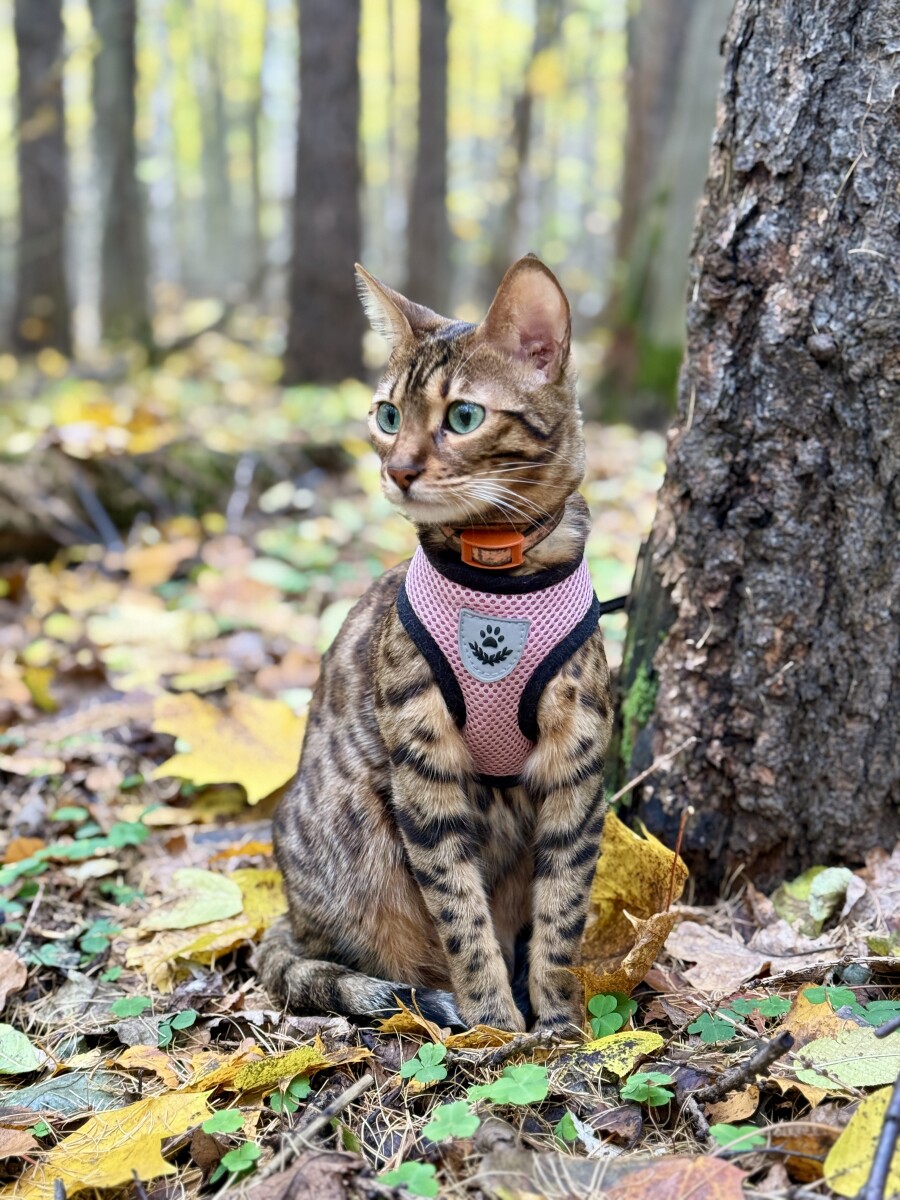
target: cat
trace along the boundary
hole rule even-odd
[[[274,840],[290,912],[269,930],[256,953],[259,978],[273,997],[293,1011],[386,1016],[403,1000],[442,1025],[555,1030],[584,1024],[580,984],[567,970],[577,959],[604,818],[604,757],[612,725],[609,674],[583,552],[590,518],[578,489],[584,471],[584,447],[572,359],[569,304],[555,276],[530,254],[509,268],[481,325],[446,319],[398,294],[357,266],[361,297],[373,327],[389,339],[393,350],[369,412],[369,432],[381,462],[382,491],[415,524],[421,548],[414,559],[388,570],[356,604],[326,656],[311,705],[299,769],[275,813]],[[440,608],[445,592],[451,604],[450,617]]]

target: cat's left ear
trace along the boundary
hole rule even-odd
[[[568,301],[555,276],[536,256],[529,254],[519,260],[506,272],[488,312],[479,329],[480,337],[530,367],[542,382],[556,382],[569,356],[571,339],[571,319]]]
[[[443,323],[443,319],[426,307],[414,303],[373,276],[357,263],[355,267],[359,295],[367,316],[374,330],[388,340],[394,350],[405,343],[412,343],[424,334],[437,328]]]

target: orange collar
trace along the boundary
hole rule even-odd
[[[490,570],[505,569],[522,565],[525,553],[547,537],[559,524],[564,510],[561,508],[542,521],[528,527],[523,533],[511,527],[493,526],[482,526],[460,529],[450,526],[441,527],[451,544],[458,540],[462,560],[464,564]]]

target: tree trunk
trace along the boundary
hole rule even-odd
[[[362,353],[363,313],[355,290],[353,264],[361,254],[360,171],[358,142],[360,91],[358,48],[360,0],[305,0],[300,6],[300,80],[301,92],[293,228],[293,250],[289,287],[290,315],[284,370],[285,382],[334,382],[363,375]]]
[[[721,74],[720,44],[734,0],[646,0],[629,20],[628,124],[616,249],[618,280],[607,306],[606,322],[613,327],[602,386],[608,416],[653,424],[664,422],[671,415],[683,345],[684,295],[688,271],[688,252],[696,205],[702,191],[715,115],[715,100]]]
[[[817,863],[858,862],[872,846],[893,847],[898,835],[900,692],[897,611],[900,589],[897,525],[900,471],[900,283],[896,269],[900,160],[894,58],[900,1],[824,0],[813,10],[799,1],[738,0],[727,37],[725,76],[706,192],[694,237],[686,357],[659,506],[632,604],[623,704],[628,775],[694,737],[696,742],[640,791],[638,811],[651,829],[672,844],[681,809],[692,804],[686,852],[704,894],[738,871],[765,886]]]
[[[101,322],[104,336],[111,340],[132,339],[148,344],[152,341],[148,295],[143,193],[137,178],[137,149],[135,135],[137,74],[135,52],[136,0],[90,0],[93,23],[100,45],[93,62],[94,142],[98,165],[102,230],[101,271]]]
[[[446,0],[420,0],[418,140],[409,212],[406,295],[442,313],[448,311],[450,296],[450,234],[446,208],[447,196],[447,94],[449,18]]]
[[[15,33],[19,68],[18,97],[19,140],[18,147],[20,233],[17,267],[17,293],[12,342],[23,353],[49,346],[68,356],[72,351],[69,296],[67,280],[65,227],[68,201],[68,188],[64,106],[62,85],[64,29],[62,19],[62,0],[15,0]]]

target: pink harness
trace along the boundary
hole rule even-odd
[[[428,660],[452,714],[461,727],[477,772],[489,782],[515,783],[537,738],[537,705],[546,684],[595,629],[602,609],[595,597],[586,561],[582,559],[563,571],[547,572],[552,582],[541,587],[542,576],[498,578],[476,568],[457,565],[443,573],[419,547],[414,556],[398,598],[398,613],[414,642]]]

